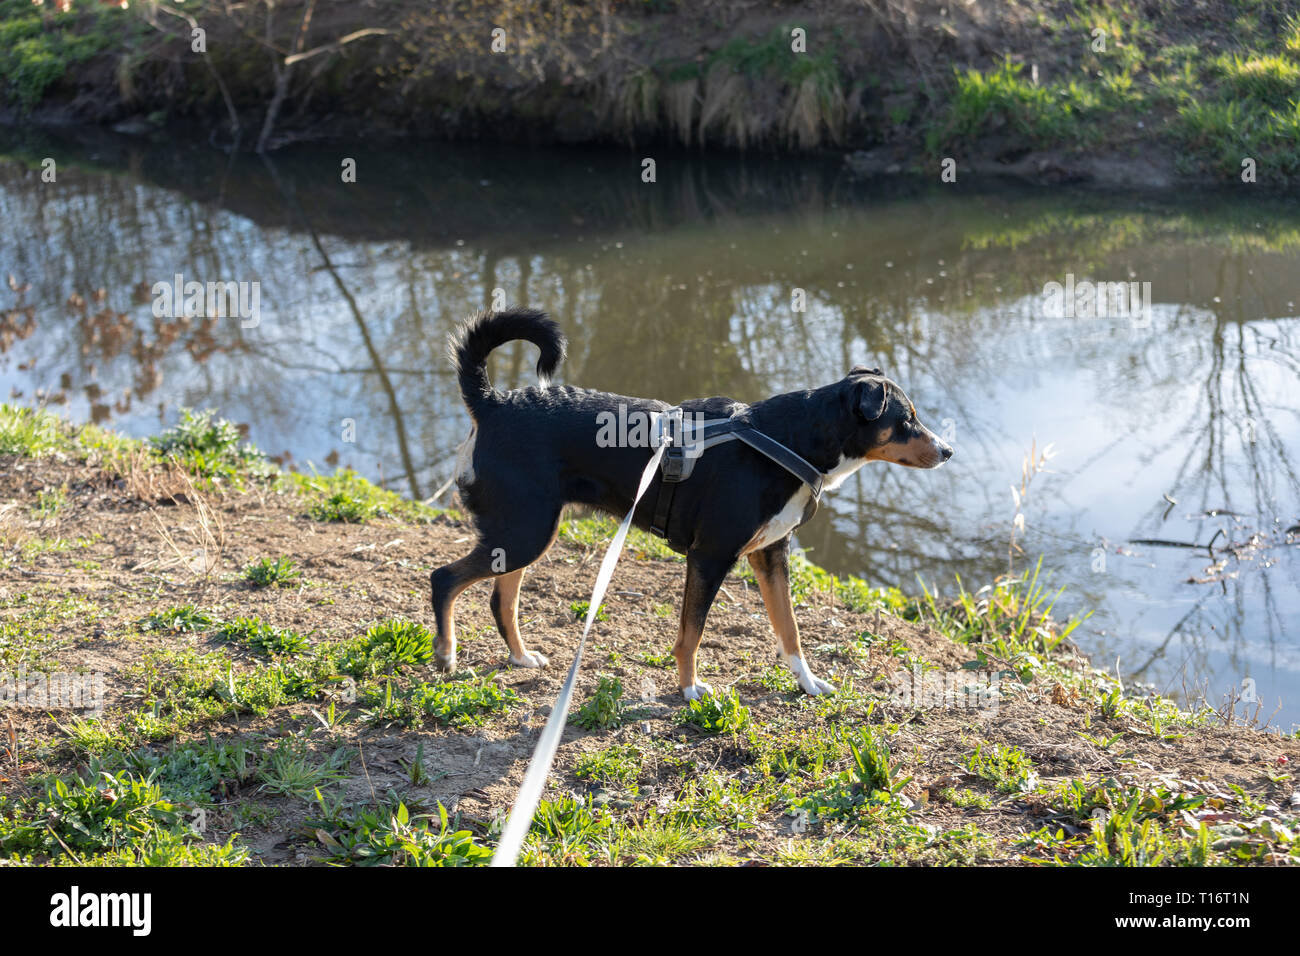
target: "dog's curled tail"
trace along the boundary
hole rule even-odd
[[[511,340],[525,340],[537,346],[541,354],[536,368],[544,385],[554,373],[565,356],[566,341],[557,323],[538,310],[516,308],[498,312],[480,312],[457,328],[449,337],[449,350],[452,362],[457,371],[463,399],[471,414],[475,415],[486,405],[500,399],[487,376],[486,360],[492,350]]]

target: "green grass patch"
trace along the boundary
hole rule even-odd
[[[51,781],[43,795],[0,807],[0,851],[10,855],[36,854],[50,856],[68,853],[76,863],[83,856],[127,850],[156,841],[164,834],[179,835],[188,829],[180,806],[165,799],[158,783],[123,770],[114,774],[107,771]]]
[[[186,651],[151,651],[127,671],[127,677],[136,683],[138,698],[144,707],[123,714],[118,730],[132,739],[163,741],[192,726],[230,714],[248,712],[262,717],[275,707],[316,696],[333,674],[329,660],[313,657],[290,661],[276,661],[240,669],[224,650],[208,654]],[[83,731],[82,743],[96,744],[95,735]],[[109,734],[104,742],[111,744],[117,735]]]
[[[1006,660],[1013,660],[1026,655],[1048,655],[1055,651],[1091,613],[1058,624],[1051,615],[1063,589],[1050,593],[1047,589],[1040,556],[1034,569],[1013,577],[1005,577],[972,593],[967,590],[961,578],[957,576],[958,594],[952,602],[941,604],[931,589],[921,582],[923,596],[905,609],[903,616],[924,621],[958,643],[980,645]]]
[[[668,668],[675,665],[675,659],[669,649],[663,652],[641,651],[636,653],[635,656],[639,661],[649,666],[660,668]]]
[[[748,708],[742,705],[734,690],[725,692],[709,694],[699,699],[689,702],[678,714],[679,721],[696,727],[707,734],[734,734],[745,728],[750,723],[750,713]]]
[[[956,807],[967,809],[989,810],[992,806],[992,799],[986,794],[978,793],[969,789],[959,789],[949,787],[939,790],[938,798]]]
[[[534,814],[533,822],[520,857],[521,865],[569,865],[589,863],[596,846],[609,840],[616,827],[616,821],[607,809],[594,803],[590,798],[582,799],[565,797],[554,800],[541,800]]]
[[[623,698],[624,689],[620,678],[600,674],[596,688],[589,699],[568,719],[570,723],[588,730],[604,730],[617,728],[630,718],[626,702]]]
[[[434,657],[434,637],[422,624],[400,619],[395,619],[374,624],[363,636],[348,642],[336,650],[338,671],[360,679],[372,678],[377,676],[400,674],[408,668],[427,665]]]
[[[287,739],[268,752],[257,773],[261,790],[272,795],[283,795],[309,798],[320,788],[344,778],[346,769],[356,754],[352,749],[343,747],[337,748],[321,759],[316,758],[301,740]]]
[[[301,654],[309,648],[309,642],[304,636],[290,629],[275,627],[256,618],[241,617],[222,623],[215,632],[222,639],[261,651],[268,654]]]
[[[770,664],[763,669],[755,680],[757,684],[770,690],[782,693],[793,693],[799,690],[798,683],[788,668],[782,665]]]
[[[144,28],[139,19],[120,9],[107,9],[101,4],[78,4],[69,12],[62,12],[52,3],[39,8],[28,0],[3,0],[0,6],[0,88],[24,113],[36,106],[66,73],[77,65],[115,48],[122,48]]]
[[[392,791],[378,807],[332,807],[322,798],[318,798],[323,813],[320,819],[313,821],[315,835],[325,853],[325,861],[335,865],[427,867],[476,866],[490,863],[492,851],[478,842],[471,831],[459,828],[459,817],[453,822],[440,802],[433,813],[414,813]]]
[[[617,530],[619,521],[611,516],[603,514],[561,521],[558,536],[562,539],[587,548],[605,548]],[[626,552],[638,560],[666,560],[683,561],[684,557],[673,551],[662,539],[636,528],[631,528],[625,544]]]
[[[585,600],[572,602],[570,605],[570,610],[576,620],[584,623],[590,610],[590,603]],[[594,617],[594,621],[601,622],[608,620],[608,615],[605,609],[605,605],[603,603],[596,611]]]
[[[757,740],[758,754],[755,763],[764,775],[781,779],[818,781],[823,778],[827,767],[848,754],[847,744],[841,733],[827,733],[819,729],[796,731]]]
[[[36,504],[31,509],[34,516],[41,518],[53,518],[68,507],[67,488],[66,484],[59,488],[51,490],[42,490],[38,492]]]
[[[0,403],[0,454],[15,454],[31,457],[50,455],[65,455],[82,460],[98,461],[120,470],[129,456],[147,446],[141,442],[91,424],[73,425],[46,409],[33,409]]]
[[[1045,827],[1026,835],[1023,844],[1058,865],[1129,867],[1167,865],[1200,866],[1222,863],[1259,863],[1280,835],[1268,818],[1256,816],[1262,807],[1240,794],[1238,812],[1224,814],[1235,822],[1209,823],[1196,819],[1195,812],[1205,807],[1223,811],[1234,798],[1208,797],[1203,794],[1180,793],[1161,786],[1148,790],[1106,778],[1094,782],[1086,778],[1067,781],[1051,794],[1052,803],[1086,830],[1070,837],[1060,828]]]
[[[391,680],[386,682],[383,688],[370,690],[362,699],[365,717],[374,721],[396,721],[408,727],[418,726],[428,720],[456,727],[480,726],[490,715],[503,713],[524,700],[513,690],[498,683],[491,674],[436,683],[418,681],[405,688],[395,688]]]
[[[292,488],[307,500],[307,515],[317,521],[349,523],[362,523],[381,518],[394,518],[420,523],[429,523],[447,512],[405,498],[393,492],[380,488],[350,469],[341,469],[330,476],[294,474],[289,476]]]
[[[945,120],[931,132],[930,152],[952,143],[971,143],[1004,127],[1030,144],[1044,146],[1082,140],[1084,131],[1081,122],[1101,107],[1096,90],[1075,82],[1038,85],[1032,82],[1020,66],[1007,58],[991,70],[966,69],[957,71]]]
[[[839,603],[849,610],[859,612],[878,610],[896,613],[907,605],[909,599],[897,588],[873,588],[857,577],[835,575],[821,568],[808,559],[804,551],[793,551],[789,556],[790,583],[792,599],[796,605],[819,596]],[[752,572],[745,562],[742,577],[752,577]]]
[[[226,481],[238,487],[246,477],[267,477],[278,471],[257,448],[243,441],[239,428],[231,422],[216,417],[213,410],[194,411],[183,407],[178,423],[150,440],[151,445],[162,457],[175,461],[189,473],[211,481]]]
[[[184,605],[149,614],[138,621],[137,625],[142,632],[160,631],[166,633],[195,633],[209,630],[217,625],[217,619],[192,605]]]
[[[288,585],[301,578],[301,573],[294,565],[292,560],[283,556],[273,560],[267,557],[262,558],[246,567],[244,571],[244,578],[255,587],[259,588]]]
[[[640,749],[633,744],[616,744],[606,748],[580,756],[575,765],[574,774],[578,779],[591,780],[604,785],[628,788],[634,785],[639,775],[644,758]]]
[[[793,814],[811,824],[826,821],[836,821],[861,824],[896,821],[903,810],[896,796],[909,781],[910,777],[898,778],[896,764],[884,734],[876,728],[862,727],[855,736],[843,739],[849,750],[849,764],[847,768],[831,776],[821,788],[807,796],[793,800],[789,806]]]
[[[964,767],[979,777],[995,784],[998,790],[1006,792],[1021,792],[1030,788],[1034,775],[1033,761],[1019,748],[1001,744],[980,744],[964,760]]]
[[[1259,102],[1275,108],[1283,108],[1300,96],[1300,64],[1291,58],[1277,55],[1245,55],[1235,53],[1218,56],[1212,63],[1211,68],[1222,80],[1224,85],[1234,96]]]
[[[30,457],[38,457],[55,452],[70,451],[72,444],[60,419],[48,412],[5,404],[0,406],[0,454],[15,454]]]

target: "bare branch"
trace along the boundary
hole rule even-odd
[[[335,51],[344,45],[367,36],[378,35],[393,35],[394,31],[380,28],[365,28],[343,37],[331,43],[316,47],[306,52],[296,53],[286,57],[283,63],[286,67],[323,53]]]

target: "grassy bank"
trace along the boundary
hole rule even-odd
[[[588,5],[516,0],[428,5],[317,2],[304,26],[305,2],[238,5],[191,3],[180,17],[145,2],[125,11],[79,2],[66,14],[22,0],[0,0],[0,67],[10,120],[38,117],[117,123],[141,135],[171,120],[198,120],[227,140],[238,127],[245,145],[336,135],[394,135],[798,150],[836,148],[868,151],[863,170],[912,169],[932,174],[943,156],[957,159],[959,171],[1008,169],[1056,179],[1099,177],[1140,184],[1154,165],[1169,179],[1241,181],[1244,160],[1254,160],[1258,182],[1278,186],[1300,175],[1300,4],[1236,0],[1143,4],[1122,0],[952,4],[939,0],[864,5],[840,0],[755,5],[732,2]],[[195,52],[194,28],[204,30],[203,51]]]
[[[561,680],[610,519],[574,517],[525,581],[520,616],[527,641],[559,662],[542,671],[511,668],[488,611],[486,586],[469,590],[459,603],[462,671],[446,676],[432,672],[426,573],[464,550],[470,532],[457,513],[408,502],[348,472],[314,477],[279,472],[218,418],[193,414],[147,443],[11,406],[0,406],[0,678],[10,700],[0,712],[0,864],[471,865],[486,862]],[[572,717],[523,857],[529,865],[717,864],[1005,864],[1039,865],[1294,864],[1300,808],[1291,802],[1300,740],[1253,729],[1239,716],[1129,691],[1073,649],[1070,623],[1052,620],[1050,591],[1032,571],[945,603],[830,575],[800,557],[795,562],[796,612],[814,668],[841,688],[833,697],[806,698],[779,664],[754,583],[737,571],[711,613],[700,669],[721,693],[701,705],[682,706],[668,649],[674,636],[683,565],[655,539],[636,533],[593,633]]]

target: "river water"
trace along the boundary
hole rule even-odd
[[[0,308],[34,306],[34,329],[0,329],[0,396],[63,403],[67,413],[143,436],[172,422],[179,406],[212,407],[249,428],[249,439],[290,467],[349,465],[405,494],[426,498],[444,484],[468,423],[444,354],[450,326],[498,298],[550,311],[571,339],[562,381],[672,401],[717,393],[745,401],[838,379],[855,363],[879,365],[906,389],[923,420],[955,445],[953,461],[932,473],[874,464],[831,495],[797,540],[820,565],[916,593],[919,579],[951,596],[958,575],[971,589],[1038,560],[1064,594],[1057,612],[1095,611],[1075,635],[1097,664],[1176,695],[1253,694],[1284,728],[1300,720],[1300,527],[1300,402],[1300,203],[1246,186],[1232,192],[1146,194],[988,183],[853,180],[835,161],[656,155],[655,182],[643,182],[640,154],[431,144],[378,152],[361,144],[284,150],[269,162],[163,138],[148,141],[75,131],[0,139],[0,275],[31,285],[22,297],[0,285]],[[188,323],[153,317],[151,286],[183,279],[257,283],[258,315]],[[1099,281],[1134,283],[1138,313],[1110,317],[1044,291]],[[493,379],[506,386],[533,381],[531,347],[516,343],[494,356]],[[1017,509],[1027,454],[1051,448]],[[343,160],[356,160],[356,183],[342,181]],[[44,159],[55,160],[56,182],[41,180]],[[1009,550],[1016,513],[1025,523]]]

